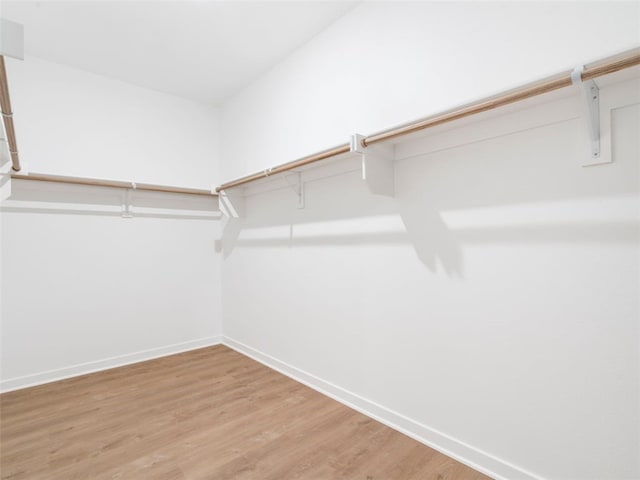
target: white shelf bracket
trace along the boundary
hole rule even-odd
[[[0,201],[7,200],[11,195],[12,191],[11,172],[11,163],[12,162],[8,161],[1,165],[0,166]]]
[[[584,166],[596,165],[611,162],[611,157],[602,155],[600,137],[601,137],[600,116],[600,93],[597,84],[592,80],[585,82],[582,79],[583,66],[579,66],[574,69],[571,75],[572,84],[577,86],[582,90],[584,109],[584,113],[587,123],[587,127],[590,143],[590,158],[582,164]]]
[[[364,154],[364,150],[365,148],[362,143],[363,139],[364,141],[365,136],[360,134],[353,134],[350,138],[350,149],[351,153],[357,153]]]
[[[302,179],[302,172],[295,172],[292,174],[286,175],[284,178],[290,188],[293,190],[297,197],[297,209],[304,209],[305,205],[304,192],[304,183]]]
[[[136,183],[131,181],[131,188],[127,188],[124,192],[123,199],[121,214],[122,218],[133,218],[133,213],[132,208],[133,206],[132,191],[136,189]]]
[[[362,177],[372,194],[394,197],[395,193],[395,177],[394,170],[395,150],[393,145],[375,145],[364,147],[362,143],[364,136],[357,134],[351,135],[350,146],[351,153],[358,153],[362,155]]]
[[[229,218],[240,218],[244,217],[245,203],[244,195],[236,191],[232,192],[223,190],[218,193],[219,208],[223,215]]]

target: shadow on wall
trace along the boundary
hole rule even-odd
[[[432,272],[436,272],[438,262],[450,277],[463,277],[462,249],[459,241],[444,221],[440,213],[433,208],[424,208],[417,204],[402,203],[400,213],[408,237],[420,261]]]
[[[301,248],[320,245],[353,246],[410,244],[421,263],[432,272],[443,271],[450,277],[464,277],[464,248],[477,244],[525,244],[552,243],[574,245],[589,243],[639,243],[640,225],[637,212],[640,172],[640,148],[634,132],[638,125],[640,106],[622,113],[617,123],[626,125],[614,133],[616,158],[612,164],[585,168],[581,166],[584,145],[581,119],[574,119],[396,161],[395,168],[395,199],[370,195],[357,171],[306,182],[306,207],[301,210],[295,208],[295,200],[286,189],[246,197],[246,218],[227,220],[217,247],[227,259],[235,248]]]

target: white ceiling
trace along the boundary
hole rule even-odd
[[[216,105],[228,98],[321,31],[354,6],[356,2],[336,1],[68,1],[16,1],[0,0],[0,16],[25,25],[25,57],[30,55],[125,81],[141,86]]]

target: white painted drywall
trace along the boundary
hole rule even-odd
[[[636,2],[612,2],[366,2],[355,8],[224,105],[222,112],[222,141],[224,161],[220,172],[224,181],[298,158],[347,141],[352,133],[369,134],[511,88],[638,45],[640,41],[640,5]]]
[[[2,388],[6,390],[92,371],[218,342],[221,331],[219,258],[213,247],[218,231],[214,199],[190,200],[143,194],[134,195],[134,218],[124,220],[118,212],[122,191],[89,187],[71,187],[14,180],[11,197],[2,205],[2,331],[1,360]],[[166,205],[158,217],[151,212],[137,213],[135,205],[144,201],[148,206],[160,201]]]
[[[5,182],[0,210],[1,316],[1,389],[8,390],[219,342],[221,333],[220,258],[213,247],[220,228],[215,198],[138,191],[133,193],[133,219],[120,217],[124,190],[22,181]],[[40,172],[208,188],[217,181],[218,153],[218,111],[207,106],[28,57],[24,63],[7,61],[19,149],[25,170]]]
[[[578,104],[561,98],[545,106],[543,98],[536,110],[478,123],[415,143],[395,147],[411,158],[396,163],[396,200],[369,195],[357,171],[307,183],[304,209],[299,211],[291,188],[258,194],[258,188],[248,190],[245,219],[226,223],[223,236],[224,333],[230,344],[339,397],[500,478],[621,479],[640,478],[640,391],[639,337],[640,245],[639,230],[640,158],[638,105],[613,110],[614,164],[597,167],[580,167],[588,146]],[[638,3],[367,3],[355,9],[224,106],[222,120],[223,180],[281,163],[346,141],[353,131],[366,134],[632,47],[639,44]]]
[[[130,180],[142,183],[152,183],[209,188],[217,183],[218,110],[206,105],[31,57],[22,62],[8,58],[7,67],[21,161],[27,171],[51,173],[66,175]]]
[[[504,136],[505,127],[526,124],[528,112],[506,118],[495,126],[477,125],[450,132],[449,147],[396,163],[396,200],[370,195],[357,172],[305,183],[305,210],[296,209],[296,198],[290,188],[246,197],[246,218],[226,224],[223,243],[226,247],[223,269],[224,333],[243,351],[284,364],[301,379],[316,376],[315,386],[335,385],[329,391],[372,413],[500,478],[597,479],[631,479],[640,476],[638,460],[640,412],[639,324],[640,260],[640,105],[613,111],[615,162],[609,166],[580,167],[588,145],[583,120],[572,114],[563,120],[549,113],[547,123]],[[481,129],[488,138],[464,144],[475,128]],[[433,139],[428,136],[420,146],[427,153]]]

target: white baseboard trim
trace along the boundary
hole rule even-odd
[[[229,337],[223,336],[222,343],[230,348],[255,360],[309,387],[414,439],[497,480],[542,480],[542,478],[521,468],[418,422],[378,404],[297,368]]]
[[[0,392],[2,393],[52,382],[118,367],[201,348],[222,343],[222,335],[217,335],[151,349],[139,351],[134,353],[112,357],[53,370],[46,371],[35,374],[0,381]]]

